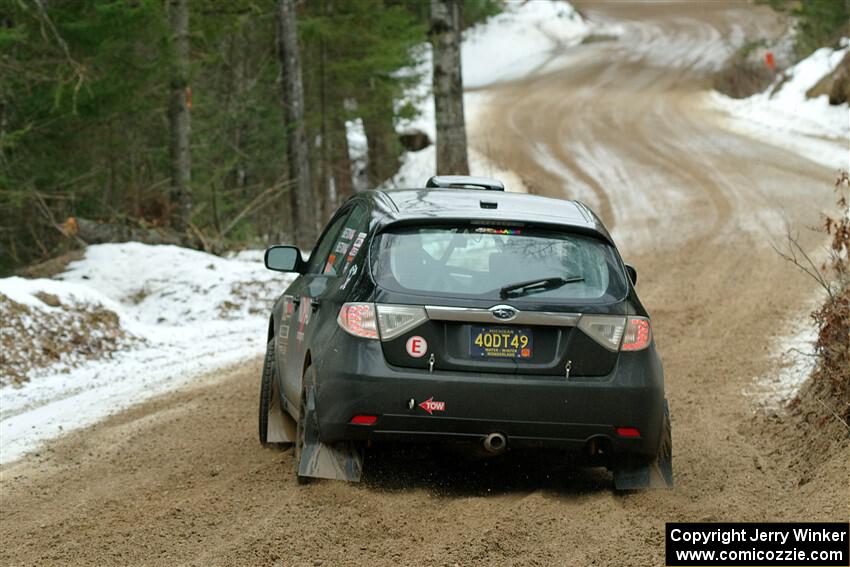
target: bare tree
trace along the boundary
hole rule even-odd
[[[171,131],[170,148],[170,175],[171,179],[170,196],[172,211],[171,221],[174,228],[182,232],[186,231],[190,224],[193,202],[191,185],[190,116],[189,57],[189,23],[188,0],[169,0],[169,15],[171,32],[174,49],[174,63],[170,88],[169,118]]]
[[[291,203],[293,227],[292,233],[295,237],[296,244],[302,248],[311,248],[317,237],[317,209],[311,181],[308,145],[304,121],[304,97],[298,45],[298,40],[294,0],[279,0],[278,9],[278,52],[282,70],[282,97],[285,117],[289,174],[295,185],[291,195]]]
[[[429,34],[433,47],[433,89],[435,104],[436,126],[436,168],[438,174],[469,174],[465,125],[461,63],[462,0],[431,0],[431,26]]]

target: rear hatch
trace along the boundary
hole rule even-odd
[[[610,243],[587,235],[532,227],[480,225],[472,224],[422,224],[392,227],[378,235],[372,249],[372,274],[379,288],[377,308],[384,356],[390,364],[403,367],[466,372],[507,373],[534,376],[602,376],[610,373],[616,363],[623,329],[592,313],[623,315],[627,285],[620,260]]]

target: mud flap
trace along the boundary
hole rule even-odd
[[[662,489],[673,488],[672,463],[666,459],[656,459],[641,465],[625,465],[616,467],[614,471],[614,485],[616,490]]]
[[[292,418],[282,408],[280,402],[277,382],[275,379],[268,413],[267,430],[267,443],[294,443],[296,439],[296,424]]]
[[[354,443],[346,442],[331,444],[322,443],[319,439],[313,388],[307,388],[306,411],[304,422],[304,445],[302,449],[298,470],[298,475],[302,477],[320,478],[353,482],[359,482],[361,478],[363,459],[362,451]]]

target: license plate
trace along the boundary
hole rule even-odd
[[[533,345],[532,340],[532,332],[528,329],[501,327],[486,327],[472,326],[470,338],[470,356],[474,358],[521,359],[531,358]]]

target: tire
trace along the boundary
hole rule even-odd
[[[274,338],[268,342],[261,377],[259,404],[258,426],[259,440],[262,445],[267,445],[268,431],[268,416],[272,401],[272,396],[274,391],[273,384],[276,374],[275,369]]]

